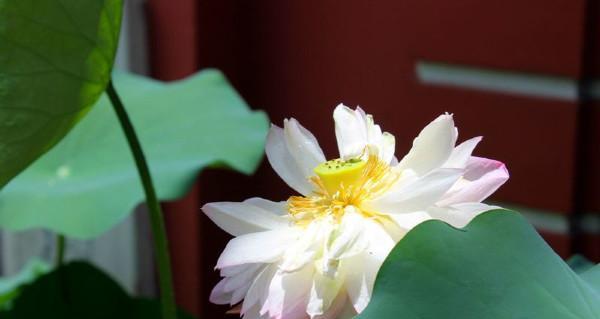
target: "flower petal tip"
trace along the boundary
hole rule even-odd
[[[506,164],[502,162],[498,161],[499,164],[498,169],[501,170],[504,174],[507,181],[510,177],[510,175]]]
[[[350,108],[343,103],[340,103],[335,107],[334,112],[337,110],[350,109]]]
[[[212,209],[214,207],[214,203],[206,203],[199,209],[206,214],[206,211]]]

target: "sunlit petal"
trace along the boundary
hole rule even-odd
[[[296,120],[292,118],[284,121],[284,135],[287,147],[290,153],[305,177],[309,177],[314,175],[313,169],[318,165],[326,160],[322,150],[313,134],[306,129]]]
[[[268,313],[272,318],[283,318],[300,319],[306,317],[306,308],[312,284],[312,278],[315,270],[311,267],[306,267],[296,272],[289,273],[285,272],[279,272],[275,274],[270,284],[269,289],[268,296],[261,310],[262,314]]]
[[[346,160],[368,155],[365,152],[366,149],[374,150],[377,156],[386,163],[390,163],[394,157],[395,145],[395,139],[393,135],[387,132],[382,132],[380,126],[375,123],[372,116],[367,114],[358,106],[354,111],[340,103],[334,111],[335,128],[337,143],[341,158]]]
[[[286,138],[284,132],[284,130],[274,125],[272,125],[267,137],[266,148],[266,154],[270,164],[280,177],[292,188],[301,194],[305,195],[309,194],[313,191],[314,187],[309,181],[309,176],[306,175],[306,168],[301,165],[306,165],[307,161],[300,161],[300,164],[290,151],[288,147]]]
[[[313,317],[325,314],[330,308],[340,293],[343,281],[322,274],[317,272],[313,276],[312,285],[309,296],[309,301],[306,308],[307,314]]]
[[[253,282],[252,282],[242,306],[241,314],[245,314],[253,308],[257,308],[256,311],[256,315],[259,315],[260,305],[265,301],[267,296],[270,283],[277,269],[276,265],[270,264],[262,269]],[[255,307],[256,304],[259,307]]]
[[[433,207],[428,211],[432,217],[436,219],[442,220],[455,227],[460,228],[465,226],[474,218],[481,213],[501,207],[490,205],[474,202],[476,203],[463,203],[441,207]]]
[[[265,263],[277,261],[291,242],[292,244],[298,237],[298,231],[294,229],[291,228],[287,229],[282,229],[246,234],[235,238],[230,241],[221,255],[217,263],[217,268],[221,268],[250,263]]]
[[[462,170],[456,169],[438,169],[410,183],[405,183],[400,186],[393,189],[381,197],[368,202],[364,204],[367,209],[389,214],[397,214],[421,211],[432,205],[442,198],[442,197],[462,175]]]
[[[469,160],[473,151],[477,145],[482,139],[482,137],[475,137],[466,141],[455,147],[450,156],[446,162],[442,167],[451,168],[464,168]]]
[[[452,115],[445,114],[440,116],[426,126],[415,139],[412,147],[408,154],[399,162],[398,167],[401,169],[411,169],[420,175],[423,175],[434,169],[442,166],[449,158],[455,146],[457,135]]]
[[[359,107],[357,110],[353,110],[342,104],[340,104],[334,109],[335,132],[339,151],[341,159],[347,159],[359,157],[362,153],[367,144],[367,139],[368,135],[366,123],[366,115]]]
[[[284,216],[279,212],[273,212],[265,209],[276,208],[277,204],[258,206],[255,203],[264,204],[265,202],[259,199],[250,199],[243,202],[215,202],[204,205],[202,209],[207,216],[218,226],[232,235],[238,236],[250,233],[277,229],[289,226],[289,219]]]

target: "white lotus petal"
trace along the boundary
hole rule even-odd
[[[336,317],[327,317],[327,319],[333,318],[336,319],[351,319],[358,315],[353,305],[349,302],[345,302],[344,306]]]
[[[243,313],[243,318],[246,319],[270,319],[268,315],[261,315],[260,312],[260,307],[259,305],[255,305]]]
[[[367,238],[364,235],[364,230],[365,218],[360,215],[356,208],[352,206],[348,206],[345,210],[345,213],[337,230],[332,233],[333,240],[330,239],[331,245],[329,245],[326,254],[327,259],[343,259],[359,253],[365,249],[368,244]]]
[[[363,205],[366,209],[388,214],[397,214],[406,213],[424,210],[438,201],[462,175],[462,170],[456,169],[437,169],[428,174],[409,183],[402,183],[399,187],[395,187],[387,193],[379,198],[364,203]]]
[[[268,292],[268,288],[273,277],[277,269],[276,265],[270,264],[262,269],[262,271],[258,274],[250,287],[242,305],[241,314],[245,314],[251,309],[255,307],[255,305],[260,304],[266,300],[266,295]],[[256,311],[257,315],[260,309],[260,305]]]
[[[247,273],[237,277],[229,277],[225,278],[218,283],[211,292],[209,299],[212,303],[219,304],[228,304],[233,305],[240,302],[246,294],[251,284],[256,273],[256,267],[248,267]]]
[[[386,163],[388,163],[391,165],[396,165],[398,162],[397,158],[394,157],[395,151],[395,137],[391,134],[387,132],[383,132],[381,140],[379,144],[379,158]]]
[[[370,275],[372,272],[376,274],[381,265],[382,264],[373,259],[367,257],[362,260],[351,261],[347,261],[352,264],[348,266],[349,270],[346,281],[346,288],[350,301],[357,313],[363,312],[370,300],[374,283],[375,277]]]
[[[344,260],[342,264],[342,271],[346,276],[346,280],[345,284],[349,299],[353,305],[355,310],[360,313],[367,305],[370,300],[371,295],[376,275],[381,265],[395,244],[395,242],[386,232],[382,231],[382,227],[379,224],[369,220],[365,224],[365,236],[370,239],[369,246],[363,253]]]
[[[231,292],[226,292],[223,288],[226,283],[227,278],[225,278],[220,281],[213,289],[209,297],[210,302],[216,304],[222,305],[229,304],[231,300]]]
[[[287,247],[297,239],[298,235],[298,231],[293,228],[288,228],[248,234],[237,237],[230,241],[221,255],[217,263],[217,268],[221,268],[250,263],[264,263],[273,262],[279,259]]]
[[[261,198],[257,197],[253,197],[246,200],[247,203],[255,206],[269,212],[279,215],[288,215],[287,206],[287,201],[282,201],[276,202]]]
[[[391,220],[384,219],[379,221],[379,226],[383,228],[387,234],[392,240],[393,242],[397,242],[405,236],[408,231],[408,230],[399,226],[395,221]]]
[[[390,163],[394,160],[395,146],[395,137],[391,134],[387,132],[382,132],[382,131],[379,125],[375,124],[373,117],[371,115],[367,115],[367,144],[375,147],[376,153],[381,160],[386,163]]]
[[[394,221],[398,226],[408,231],[416,226],[421,223],[428,220],[433,219],[433,218],[428,212],[424,211],[419,211],[415,212],[404,213],[392,214],[389,215]]]
[[[382,225],[377,222],[370,220],[365,220],[365,236],[369,241],[368,247],[366,248],[365,253],[374,258],[383,262],[391,250],[394,246],[396,242],[388,233],[382,230]]]
[[[355,158],[361,155],[367,143],[367,138],[366,115],[359,107],[356,111],[349,108],[342,104],[340,104],[335,109],[333,115],[335,123],[335,130],[338,147],[341,158],[346,159]]]
[[[364,252],[363,254],[356,256],[345,261],[344,268],[346,274],[347,272],[345,285],[348,297],[354,308],[358,313],[362,312],[366,307],[370,300],[376,275],[383,261]]]
[[[361,116],[362,119],[366,119],[367,139],[369,141],[377,141],[381,138],[382,134],[382,131],[380,126],[376,124],[375,123],[372,115],[368,114],[366,116]],[[362,115],[366,113],[359,107],[357,107],[357,111]]]
[[[501,207],[475,202],[470,203],[463,203],[442,207],[438,207],[436,206],[429,209],[429,213],[433,218],[441,220],[455,227],[460,228],[466,226],[473,218],[482,213],[491,210],[500,208]]]
[[[362,155],[363,157],[369,155],[364,152],[367,146],[371,154],[374,152],[383,162],[389,163],[393,160],[395,149],[395,140],[394,136],[387,132],[382,132],[380,126],[374,123],[373,117],[367,114],[358,106],[355,111],[341,104],[339,104],[334,111],[335,129],[340,157],[344,159],[356,158]]]
[[[230,277],[240,273],[247,269],[248,265],[249,264],[241,264],[243,265],[239,265],[228,267],[227,267],[220,269],[220,273],[222,277]]]
[[[308,177],[304,174],[304,170],[299,166],[296,160],[289,151],[284,134],[283,129],[276,126],[272,125],[268,135],[265,148],[266,150],[266,154],[270,164],[280,177],[292,188],[301,194],[306,195],[310,194],[314,189],[313,185],[309,182]]]
[[[282,314],[278,319],[308,319],[309,317],[306,312],[307,300],[308,296],[306,296],[301,299],[301,302],[294,303],[293,305],[287,308],[285,308]]]
[[[249,288],[252,282],[248,281],[249,282],[245,282],[243,286],[233,291],[230,303],[231,306],[235,305],[239,303],[243,300],[246,295]]]
[[[348,300],[347,295],[341,290],[337,295],[337,296],[328,308],[323,314],[319,315],[311,316],[312,319],[348,319],[353,318],[356,314],[351,304]],[[352,311],[347,311],[349,307]]]
[[[473,151],[477,145],[482,139],[482,137],[474,137],[462,143],[455,148],[446,162],[442,167],[449,168],[464,168],[466,165]]]
[[[253,282],[254,278],[258,272],[264,268],[263,264],[247,264],[244,270],[237,274],[233,276],[227,278],[225,285],[223,286],[223,290],[228,292],[232,292],[241,288],[245,286],[249,286],[249,284]]]
[[[335,300],[338,296],[343,283],[342,278],[331,278],[328,276],[323,275],[317,272],[313,275],[312,286],[310,292],[308,304],[305,312],[312,318],[322,315],[330,309]]]
[[[307,178],[314,175],[313,169],[320,164],[326,161],[325,157],[314,135],[302,126],[300,125],[298,121],[292,118],[288,120],[284,120],[284,135],[287,147],[290,153],[305,177]]]
[[[413,169],[418,175],[423,175],[434,169],[441,167],[448,159],[454,148],[457,136],[452,115],[445,114],[440,116],[426,126],[415,139],[412,147],[408,154],[399,162],[398,167],[402,169]]]
[[[243,202],[217,202],[205,204],[202,208],[203,212],[218,226],[232,235],[237,236],[255,232],[285,228],[289,227],[289,220],[281,216],[279,212],[272,212],[251,204],[252,202],[256,203],[257,199],[251,199]]]
[[[280,267],[281,271],[288,272],[293,272],[308,265],[309,263],[314,262],[315,257],[318,252],[314,247],[317,242],[311,242],[306,241],[294,247],[287,251],[286,256],[283,258],[284,260]],[[305,249],[297,248],[299,246],[304,246],[306,243],[312,247],[306,247]],[[298,252],[297,255],[293,253]]]
[[[324,218],[320,220],[310,223],[302,232],[302,233],[294,243],[290,244],[282,258],[282,262],[279,267],[280,271],[291,272],[296,271],[314,261],[316,255],[322,253],[323,247],[323,242],[326,241],[333,228],[333,223],[331,218]]]
[[[267,313],[273,318],[296,318],[300,319],[306,317],[306,306],[308,302],[308,298],[312,282],[312,277],[314,273],[314,268],[307,266],[298,271],[289,273],[287,272],[277,272],[274,276],[270,284],[269,289],[268,296],[261,310],[261,314]]]

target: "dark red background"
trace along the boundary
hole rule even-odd
[[[165,80],[178,79],[207,66],[222,69],[252,108],[267,110],[272,122],[280,125],[284,117],[295,117],[315,134],[329,157],[334,157],[336,152],[331,111],[340,101],[351,106],[360,105],[373,115],[378,123],[397,137],[397,154],[405,154],[415,136],[423,126],[442,112],[454,112],[462,139],[478,135],[485,137],[475,154],[505,161],[511,173],[511,179],[492,199],[567,214],[573,211],[574,190],[584,190],[585,210],[600,211],[600,198],[595,195],[600,188],[599,152],[594,144],[600,133],[598,126],[590,125],[586,159],[589,170],[584,181],[586,188],[576,188],[576,172],[580,102],[516,96],[446,87],[427,86],[418,82],[415,72],[416,61],[428,60],[495,69],[568,77],[574,80],[599,75],[600,59],[586,58],[590,34],[600,35],[597,28],[588,33],[585,2],[581,0],[482,1],[476,0],[449,1],[413,0],[368,2],[364,1],[236,1],[150,0],[148,6],[153,76]],[[197,187],[181,202],[165,204],[173,254],[178,302],[191,312],[208,318],[221,317],[224,309],[208,304],[208,293],[219,277],[211,268],[228,238],[198,211],[203,202],[222,200],[242,200],[253,195],[283,200],[291,193],[265,162],[252,178],[225,171],[202,172]],[[574,246],[569,235],[545,234],[560,255],[569,256]],[[584,236],[578,249],[592,258],[600,258],[600,241],[597,236]],[[590,104],[588,115],[595,123],[600,122],[600,111]]]

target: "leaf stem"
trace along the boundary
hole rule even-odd
[[[55,258],[55,265],[57,268],[63,265],[64,261],[65,251],[65,245],[66,239],[64,235],[58,234],[56,236]]]
[[[125,109],[121,100],[114,87],[111,79],[108,84],[106,91],[124,132],[135,161],[137,168],[144,190],[149,213],[154,240],[154,247],[156,255],[159,275],[159,282],[161,297],[162,319],[176,319],[176,310],[169,250],[162,210],[158,201],[146,159],[132,123]]]

